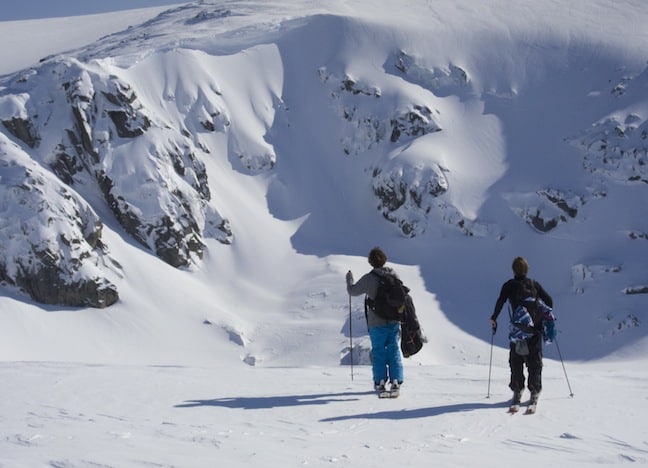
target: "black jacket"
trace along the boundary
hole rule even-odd
[[[514,278],[509,280],[503,284],[498,298],[491,316],[491,320],[496,321],[507,299],[513,308],[517,306],[514,303],[520,280],[524,280],[526,277],[516,275]],[[553,301],[551,297],[537,281],[531,279],[539,297],[548,307],[553,307]]]

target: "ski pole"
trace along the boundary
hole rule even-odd
[[[574,396],[567,374],[560,349],[557,338],[557,336],[554,340],[560,359],[564,373],[566,380],[570,393],[570,397]]]
[[[352,319],[352,311],[351,300],[351,296],[349,293],[349,327],[350,351],[351,373],[351,378],[352,382],[354,380],[353,363],[353,342]]]
[[[490,355],[489,366],[488,387],[487,398],[490,398],[491,376],[493,351],[494,338],[496,331],[496,327],[492,327],[492,335],[491,340]]]

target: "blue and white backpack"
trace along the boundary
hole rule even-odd
[[[537,297],[537,293],[532,280],[526,278],[519,282],[516,300],[517,305],[510,316],[509,335],[509,340],[513,343],[520,343],[525,341],[530,338],[539,331],[541,330],[545,343],[552,343],[556,336],[555,322],[556,318],[551,308],[541,299]],[[536,327],[536,323],[541,323],[541,327]]]

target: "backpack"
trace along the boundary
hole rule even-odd
[[[387,320],[395,320],[402,321],[404,316],[406,297],[409,290],[394,273],[388,272],[380,274],[373,271],[371,272],[379,278],[379,282],[375,298],[372,299],[367,296],[365,300],[365,304],[367,308],[372,310],[380,317]]]
[[[524,279],[515,281],[517,287],[513,305],[514,310],[520,307],[524,307],[530,315],[533,323],[531,326],[535,326],[536,330],[540,330],[541,323],[543,319],[543,310],[540,305],[541,301],[538,296],[534,280],[525,277]]]
[[[543,340],[547,344],[551,343],[555,340],[557,332],[555,326],[556,317],[553,312],[553,309],[546,304],[543,300],[538,297],[533,281],[525,278],[524,280],[515,280],[518,285],[516,295],[514,300],[515,308],[511,314],[511,321],[509,329],[509,338],[511,342],[516,344],[516,351],[523,356],[524,348],[523,344],[536,333],[542,334]],[[518,351],[518,346],[522,351]]]
[[[535,333],[534,327],[535,325],[530,313],[524,305],[519,305],[512,311],[509,328],[509,340],[514,343],[524,341],[532,337]]]
[[[522,346],[525,341],[533,336],[536,332],[536,324],[542,323],[542,317],[538,316],[540,308],[536,289],[531,279],[526,278],[522,280],[515,280],[516,286],[516,293],[513,302],[513,310],[510,314],[509,336],[509,340],[517,345]],[[518,355],[525,353],[518,351]]]

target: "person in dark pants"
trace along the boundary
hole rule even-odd
[[[509,386],[513,392],[513,404],[519,404],[525,386],[524,363],[528,370],[528,380],[527,385],[530,392],[532,402],[536,402],[542,389],[542,325],[542,317],[535,317],[531,314],[534,321],[533,336],[526,341],[528,346],[528,354],[524,355],[519,354],[513,341],[510,345],[509,364],[511,373]],[[529,267],[527,261],[522,257],[517,257],[513,260],[512,267],[514,277],[503,284],[490,319],[490,324],[494,334],[497,327],[497,319],[507,299],[514,311],[524,298],[525,293],[529,292],[537,298],[541,299],[548,307],[553,307],[553,301],[551,297],[538,282],[527,277]]]

